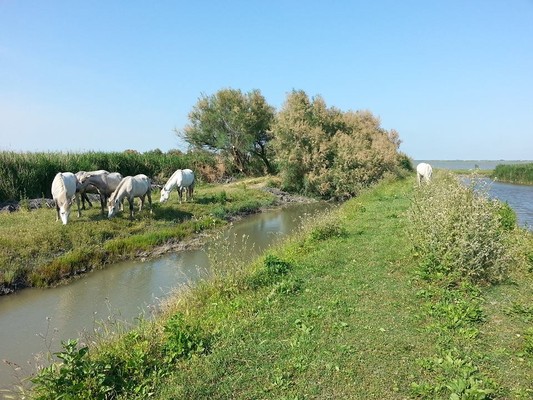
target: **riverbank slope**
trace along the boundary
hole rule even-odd
[[[454,287],[442,287],[421,277],[417,255],[409,241],[407,213],[415,190],[413,179],[383,184],[348,202],[324,218],[310,222],[300,234],[257,260],[252,266],[239,265],[238,258],[219,260],[219,274],[168,304],[164,313],[156,322],[144,323],[118,340],[106,340],[92,346],[89,352],[73,343],[64,351],[70,361],[64,366],[72,378],[67,386],[59,387],[60,378],[50,369],[45,371],[38,387],[44,399],[53,394],[68,393],[82,398],[84,394],[110,391],[129,399],[150,397],[158,399],[305,398],[395,399],[416,398],[529,398],[533,392],[530,377],[533,373],[533,334],[530,323],[533,312],[529,306],[533,283],[531,272],[518,264],[505,281],[490,286],[465,283]],[[517,231],[523,250],[533,254],[530,233]]]

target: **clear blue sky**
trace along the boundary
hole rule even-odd
[[[281,0],[259,1],[152,1],[0,0],[0,151],[102,151],[187,149],[172,131],[186,126],[189,112],[202,94],[210,95],[225,87],[247,91],[259,89],[269,103],[279,110],[291,89],[303,90],[310,96],[321,95],[328,105],[345,110],[369,110],[381,119],[383,128],[397,130],[403,142],[400,149],[415,159],[533,159],[533,0],[359,1],[301,1]]]

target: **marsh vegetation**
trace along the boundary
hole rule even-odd
[[[527,163],[529,164],[505,165],[507,164],[498,165],[492,172],[491,177],[496,180],[504,182],[514,183],[519,184],[524,184],[533,185],[533,163]]]
[[[460,398],[466,399],[529,398],[532,392],[530,378],[533,372],[530,294],[533,287],[533,239],[530,233],[515,227],[512,211],[460,185],[453,177],[437,174],[432,184],[418,190],[413,179],[386,182],[345,203],[342,207],[308,223],[304,230],[252,262],[238,265],[239,256],[217,260],[219,272],[178,298],[168,302],[160,318],[143,322],[135,330],[97,340],[92,346],[71,340],[58,355],[63,363],[55,363],[35,376],[33,397],[45,399],[63,395],[79,398],[252,398]],[[457,246],[447,245],[451,238]]]

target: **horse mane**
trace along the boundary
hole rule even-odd
[[[59,173],[57,173],[53,181],[53,186],[52,191],[57,194],[60,194],[56,198],[62,202],[60,203],[64,203],[67,199],[67,189],[65,185],[64,178],[64,177],[60,171]]]
[[[122,188],[126,183],[128,177],[124,177],[117,186],[109,198],[109,202],[114,202],[118,195],[118,198],[122,190]],[[130,176],[129,178],[131,178]]]
[[[177,178],[178,174],[184,175],[183,174],[183,170],[181,169],[177,169],[171,176],[166,183],[163,188],[168,191],[172,191],[172,190],[176,185],[177,187]],[[169,188],[167,188],[167,185],[169,185]]]

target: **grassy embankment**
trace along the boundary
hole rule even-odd
[[[491,175],[492,178],[498,181],[519,184],[524,184],[533,185],[533,163],[529,163],[527,164],[505,165],[498,165],[493,171]]]
[[[414,179],[384,184],[348,202],[324,218],[311,222],[300,234],[247,266],[239,265],[235,258],[216,261],[221,272],[171,303],[158,321],[144,323],[119,339],[100,340],[89,351],[71,342],[61,357],[66,361],[60,374],[56,366],[43,371],[36,383],[43,399],[66,393],[75,398],[108,398],[203,399],[252,398],[315,399],[333,398],[368,399],[441,398],[454,399],[531,398],[533,391],[533,336],[531,307],[533,250],[531,235],[513,227],[510,210],[485,200],[479,201],[470,192],[437,177],[428,190],[414,188]],[[429,235],[417,235],[417,230],[427,227]],[[420,239],[415,249],[411,240]]]
[[[47,286],[95,268],[99,268],[115,261],[148,253],[158,246],[181,241],[205,230],[225,224],[228,217],[241,213],[253,212],[264,206],[271,205],[276,198],[265,191],[251,188],[252,179],[241,183],[229,185],[202,185],[195,190],[195,202],[179,204],[177,193],[173,191],[169,201],[164,204],[159,204],[159,192],[152,193],[153,214],[149,213],[147,200],[143,211],[138,211],[139,199],[135,199],[136,214],[133,221],[129,220],[129,204],[125,201],[125,212],[110,220],[100,214],[99,202],[95,202],[92,208],[82,212],[82,217],[77,217],[77,207],[73,205],[69,223],[64,226],[56,220],[56,209],[25,209],[12,213],[0,213],[0,288],[11,290],[29,286]]]

